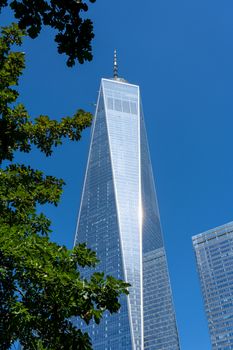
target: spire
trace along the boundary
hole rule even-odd
[[[123,78],[118,76],[118,69],[117,56],[117,52],[115,48],[114,51],[114,58],[113,73],[113,79],[119,81],[124,82],[128,82]]]
[[[113,66],[114,79],[117,79],[118,77],[118,70],[117,57],[117,53],[115,48],[114,50],[114,68]]]

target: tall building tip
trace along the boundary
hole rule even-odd
[[[118,50],[114,49],[114,55],[113,70],[113,79],[118,81],[125,82],[126,82],[126,80],[118,75],[118,66],[117,55],[117,51]]]
[[[117,56],[117,52],[115,48],[114,50],[114,60],[113,73],[114,79],[117,79],[118,77],[118,69]]]

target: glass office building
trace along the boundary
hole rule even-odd
[[[212,349],[215,350],[233,350],[233,222],[218,227],[192,237],[194,247],[199,275],[201,283],[201,287],[204,301],[205,310],[208,321],[209,330],[211,339]]]
[[[175,316],[173,305],[165,251],[163,242],[156,196],[141,104],[139,87],[115,76],[115,79],[102,79],[97,104],[95,117],[93,123],[91,141],[77,226],[75,244],[85,241],[90,249],[95,250],[100,261],[97,271],[103,271],[107,274],[126,281],[131,284],[129,296],[122,296],[120,312],[113,315],[105,314],[100,324],[81,325],[91,336],[94,350],[140,350],[144,349],[153,350],[178,350],[179,346]],[[92,272],[86,270],[85,278]]]

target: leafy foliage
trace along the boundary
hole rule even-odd
[[[26,165],[12,163],[15,151],[30,152],[32,145],[48,156],[52,154],[54,147],[60,145],[65,137],[74,140],[79,140],[83,130],[91,124],[92,115],[79,109],[72,117],[64,117],[60,121],[52,120],[47,116],[40,116],[33,121],[23,104],[17,104],[18,92],[14,86],[18,84],[19,78],[25,65],[23,52],[13,52],[10,46],[21,44],[24,33],[15,23],[10,26],[3,28],[0,42],[0,164],[6,164],[0,171],[0,328],[0,346],[2,350],[9,349],[18,339],[25,349],[46,349],[50,350],[63,349],[91,349],[91,343],[88,334],[83,332],[72,322],[72,318],[77,317],[88,323],[92,320],[99,323],[103,313],[107,310],[111,313],[117,312],[120,306],[118,298],[123,293],[127,293],[128,284],[112,277],[105,277],[103,273],[94,272],[89,280],[83,278],[81,272],[84,267],[94,268],[98,262],[96,255],[83,244],[70,250],[49,240],[50,226],[50,220],[42,213],[38,213],[38,205],[49,203],[57,205],[59,201],[64,183],[61,179],[44,175],[42,171],[34,169]]]
[[[58,45],[58,53],[64,53],[68,56],[67,65],[72,67],[75,63],[75,59],[81,63],[92,60],[91,41],[94,37],[92,20],[86,18],[82,19],[82,13],[88,12],[88,6],[86,1],[78,0],[52,0],[48,1],[44,0],[0,0],[0,10],[9,3],[14,12],[16,18],[21,29],[26,29],[28,34],[32,38],[37,37],[40,32],[43,25],[49,26],[53,28],[58,32],[55,37],[55,41]],[[89,0],[93,4],[96,0]]]
[[[10,27],[4,27],[2,31],[2,36],[0,39],[0,113],[2,117],[0,121],[1,138],[0,143],[0,164],[3,159],[12,160],[14,151],[19,150],[25,152],[30,152],[32,143],[47,155],[51,155],[53,146],[56,146],[62,143],[62,138],[67,137],[72,140],[80,140],[82,130],[89,126],[91,122],[91,114],[87,113],[82,110],[78,110],[72,118],[68,117],[64,118],[59,122],[55,120],[51,120],[48,116],[39,116],[33,123],[25,108],[22,104],[12,105],[17,99],[19,94],[17,90],[11,87],[18,84],[19,78],[25,66],[24,61],[24,54],[21,52],[11,52],[11,45],[14,43],[19,45],[22,43],[22,39],[24,32],[20,30],[15,23]]]

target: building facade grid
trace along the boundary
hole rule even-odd
[[[88,325],[81,324],[82,329],[90,333],[94,350],[179,350],[179,344],[166,257],[162,235],[157,201],[142,109],[139,87],[118,79],[102,79],[99,94],[92,132],[91,142],[76,232],[75,243],[86,242],[89,248],[95,250],[100,261],[97,269],[115,277],[123,279],[131,284],[129,296],[122,296],[120,301],[122,306],[119,312],[110,316],[107,312],[99,326],[92,323]],[[89,277],[92,271],[83,271],[85,279]]]
[[[192,237],[201,285],[201,287],[211,340],[212,348],[214,350],[233,350],[233,222],[218,227]]]

